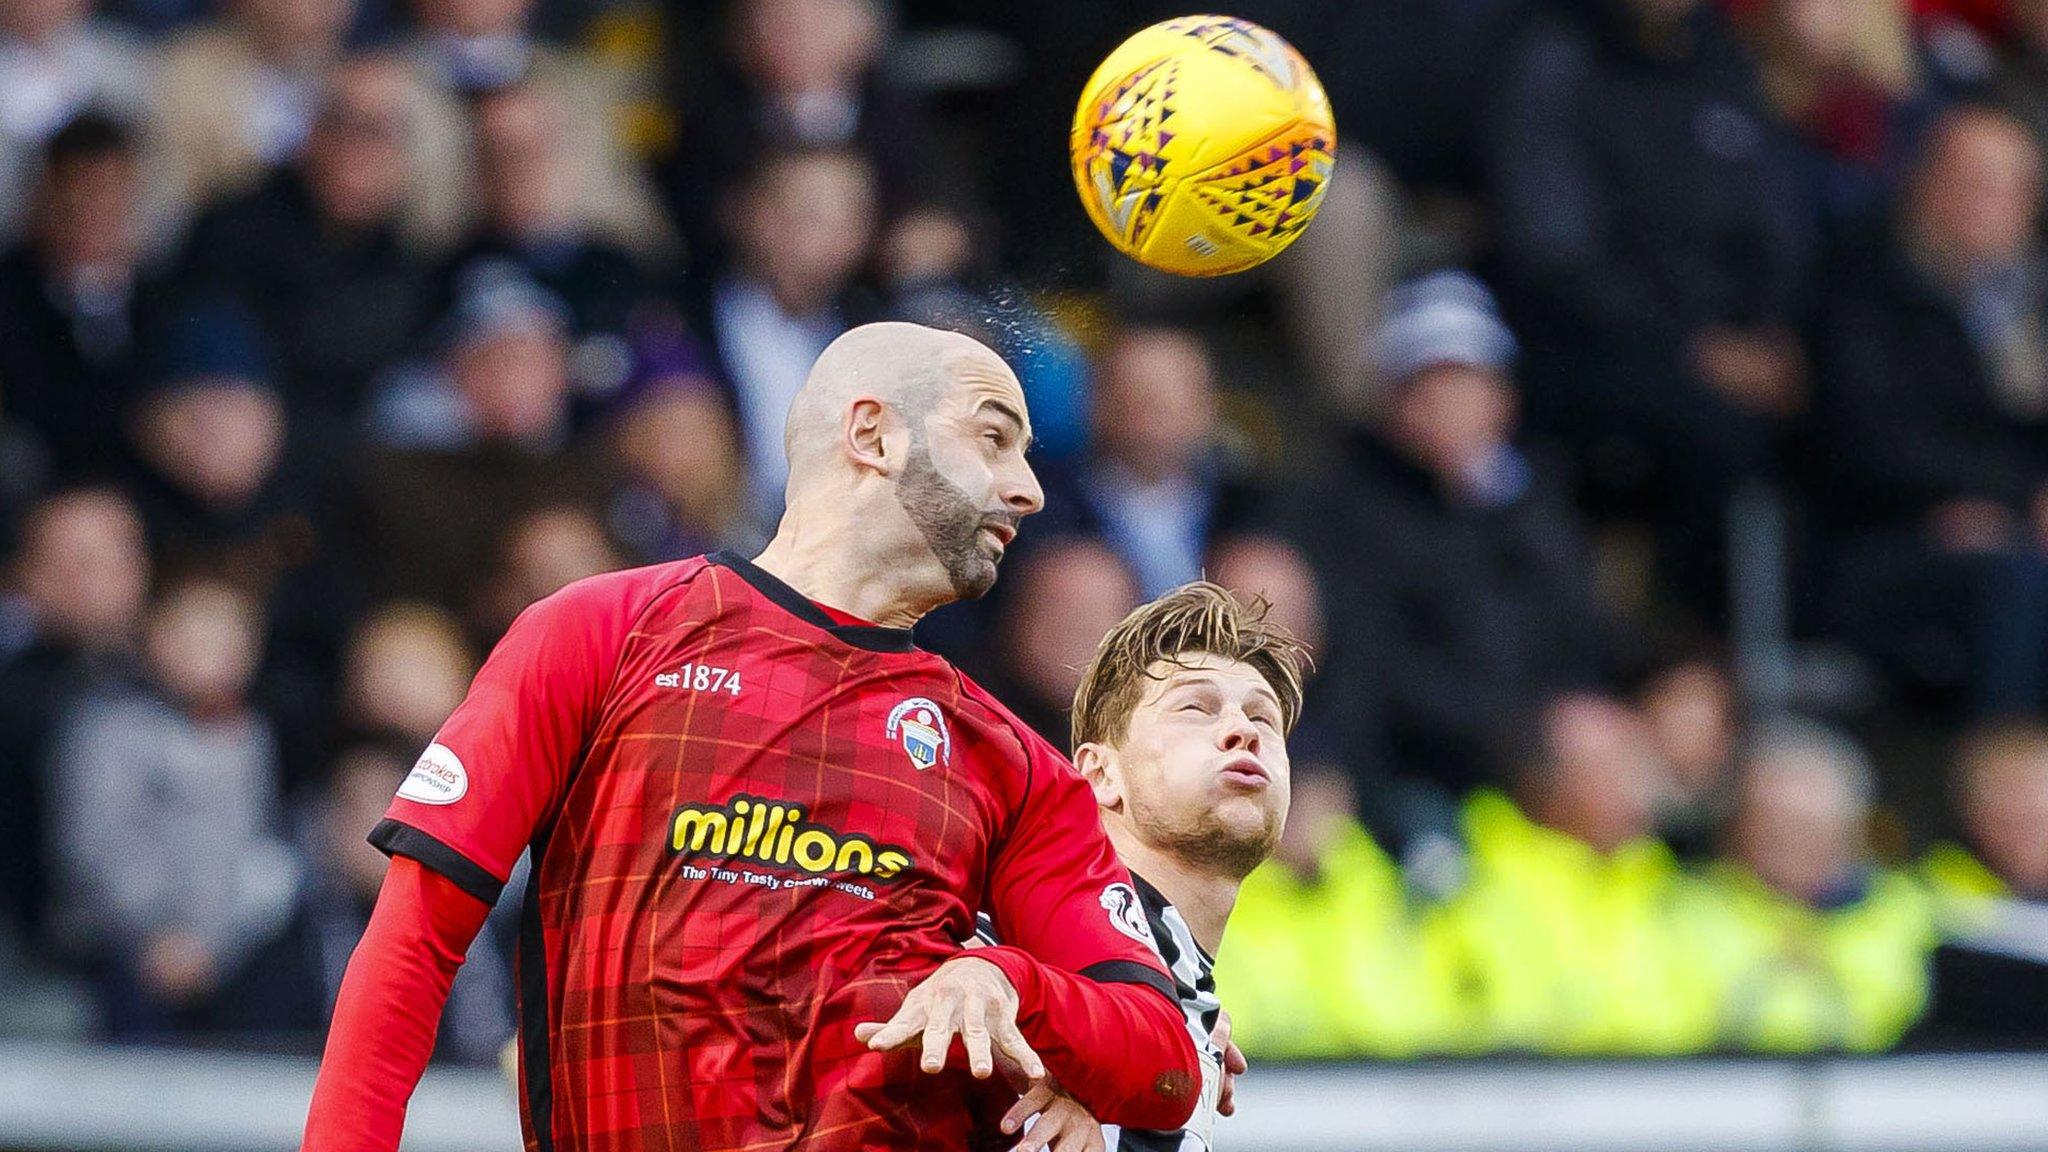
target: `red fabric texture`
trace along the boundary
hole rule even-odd
[[[365,933],[354,952],[342,982],[308,1116],[303,1152],[394,1152],[399,1146],[406,1105],[431,1057],[438,1026],[455,974],[488,914],[488,906],[412,859],[394,857]]]
[[[1111,914],[1129,881],[1100,826],[1089,789],[1060,755],[944,661],[889,631],[848,624],[743,561],[694,559],[580,581],[527,610],[503,639],[387,817],[416,835],[383,842],[438,866],[504,880],[522,848],[535,844],[524,996],[549,1014],[522,1027],[527,1145],[582,1152],[961,1148],[974,1122],[965,1067],[924,1075],[913,1052],[873,1053],[853,1036],[856,1024],[889,1018],[912,986],[956,954],[982,909],[1040,968],[1017,973],[1039,1003],[1083,1006],[1093,1018],[1071,1026],[1105,1041],[1074,1043],[1041,1008],[1048,1044],[1076,1081],[1100,1081],[1095,1099],[1105,1119],[1160,1120],[1161,1089],[1192,1065],[1185,1029],[1155,1027],[1147,1001],[1165,1018],[1167,998],[1134,982],[1171,983],[1154,951]],[[1072,986],[1084,969],[1127,986],[1100,1002]]]
[[[1008,945],[983,948],[974,953],[1000,967],[1020,994],[1019,1027],[1059,1084],[1101,1122],[1137,1129],[1174,1130],[1186,1124],[1199,1097],[1200,1065],[1182,1010],[1157,991],[1129,984],[1104,984],[1045,965],[1023,950]],[[1125,1050],[1177,1052],[1174,1064],[1163,1068],[1155,1061],[1103,1059],[1103,1054]]]

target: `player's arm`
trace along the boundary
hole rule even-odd
[[[370,838],[395,858],[366,931],[344,977],[306,1126],[305,1152],[396,1152],[405,1107],[431,1055],[436,1028],[456,971],[535,827],[552,811],[595,720],[633,614],[632,587],[612,576],[573,585],[522,612],[481,669],[465,701],[448,720]]]
[[[404,856],[394,857],[363,938],[354,952],[340,988],[307,1121],[305,1152],[385,1152],[398,1148],[407,1102],[431,1055],[441,1014],[458,968],[491,908],[445,877]]]
[[[997,848],[990,875],[989,907],[1007,944],[976,949],[945,964],[907,997],[903,1009],[883,1027],[864,1026],[858,1034],[876,1049],[923,1043],[931,1071],[957,1031],[966,1043],[973,1072],[984,1076],[988,1049],[1012,1050],[1006,1038],[1012,1020],[1036,1058],[1017,1058],[1029,1073],[1036,1061],[1103,1122],[1144,1129],[1173,1129],[1185,1123],[1198,1100],[1199,1062],[1168,976],[1140,925],[1121,927],[1103,899],[1108,890],[1130,882],[1100,826],[1091,792],[1071,768],[1042,745],[1032,744],[1032,779],[1013,827]],[[990,967],[1000,972],[1007,987],[987,985]]]

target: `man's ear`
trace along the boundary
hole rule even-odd
[[[854,399],[848,409],[844,432],[844,447],[855,466],[888,475],[894,466],[887,456],[886,437],[893,422],[891,410],[881,401],[868,396]]]
[[[1124,778],[1117,750],[1109,746],[1092,742],[1080,745],[1075,751],[1072,762],[1077,770],[1092,789],[1098,808],[1108,812],[1122,812],[1125,806]]]

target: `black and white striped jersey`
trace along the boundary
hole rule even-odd
[[[1213,959],[1198,945],[1180,912],[1152,885],[1134,873],[1132,877],[1140,908],[1149,927],[1153,945],[1174,977],[1177,995],[1203,1070],[1201,1096],[1186,1127],[1170,1132],[1127,1130],[1105,1125],[1109,1152],[1213,1152],[1213,1135],[1222,1083],[1222,1051],[1211,1039],[1222,1010],[1214,988]],[[976,937],[991,944],[1000,942],[995,927],[984,914],[978,921]]]

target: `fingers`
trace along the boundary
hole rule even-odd
[[[1041,1115],[1031,1129],[1018,1143],[1015,1152],[1048,1152],[1065,1133],[1067,1127],[1063,1113],[1055,1112]]]
[[[926,1018],[924,1012],[907,1001],[896,1015],[884,1024],[867,1023],[856,1026],[855,1034],[857,1039],[864,1039],[869,1049],[877,1051],[889,1051],[903,1046],[908,1043],[924,1029]]]
[[[1016,1152],[1104,1152],[1106,1145],[1100,1125],[1078,1103],[1063,1095],[1037,1119],[1029,1132],[1016,1147]]]
[[[934,1014],[928,1018],[922,1033],[922,1055],[919,1067],[927,1073],[936,1073],[943,1070],[948,1052],[956,1032],[954,1021],[948,1017]]]
[[[1044,1065],[1016,1027],[1014,995],[994,995],[997,990],[1008,994],[1007,982],[993,965],[978,962],[963,964],[956,960],[944,965],[930,979],[912,990],[894,1016],[885,1023],[862,1023],[855,1027],[855,1037],[874,1051],[894,1050],[918,1040],[921,1046],[920,1069],[932,1074],[943,1070],[956,1034],[967,1049],[970,1072],[977,1078],[986,1079],[995,1073],[1000,1059],[1007,1073],[1012,1067],[1028,1081],[1044,1076]],[[980,977],[979,968],[986,968],[995,978]]]
[[[996,1044],[1003,1054],[1015,1063],[1026,1078],[1033,1081],[1042,1080],[1046,1075],[1045,1065],[1016,1026],[1014,1010],[999,1012],[995,1021],[994,1036]]]
[[[1234,1115],[1235,1109],[1234,1097],[1236,1077],[1248,1070],[1248,1062],[1243,1052],[1232,1040],[1232,1023],[1228,1011],[1220,1011],[1217,1025],[1211,1034],[1211,1040],[1222,1052],[1223,1077],[1217,1107],[1218,1114],[1224,1116]]]
[[[970,995],[963,1008],[961,1034],[967,1052],[971,1074],[978,1079],[986,1079],[992,1074],[994,1067],[988,1019],[991,1007],[986,998],[979,995]]]
[[[1013,1133],[1020,1130],[1027,1119],[1042,1112],[1055,1098],[1058,1086],[1049,1078],[1042,1078],[1029,1085],[1016,1103],[1012,1105],[1001,1121],[1001,1128],[1004,1133]]]
[[[1248,1061],[1242,1050],[1234,1043],[1227,1043],[1224,1048],[1222,1085],[1218,1103],[1218,1114],[1225,1116],[1235,1115],[1235,1087],[1238,1076],[1248,1071]]]

